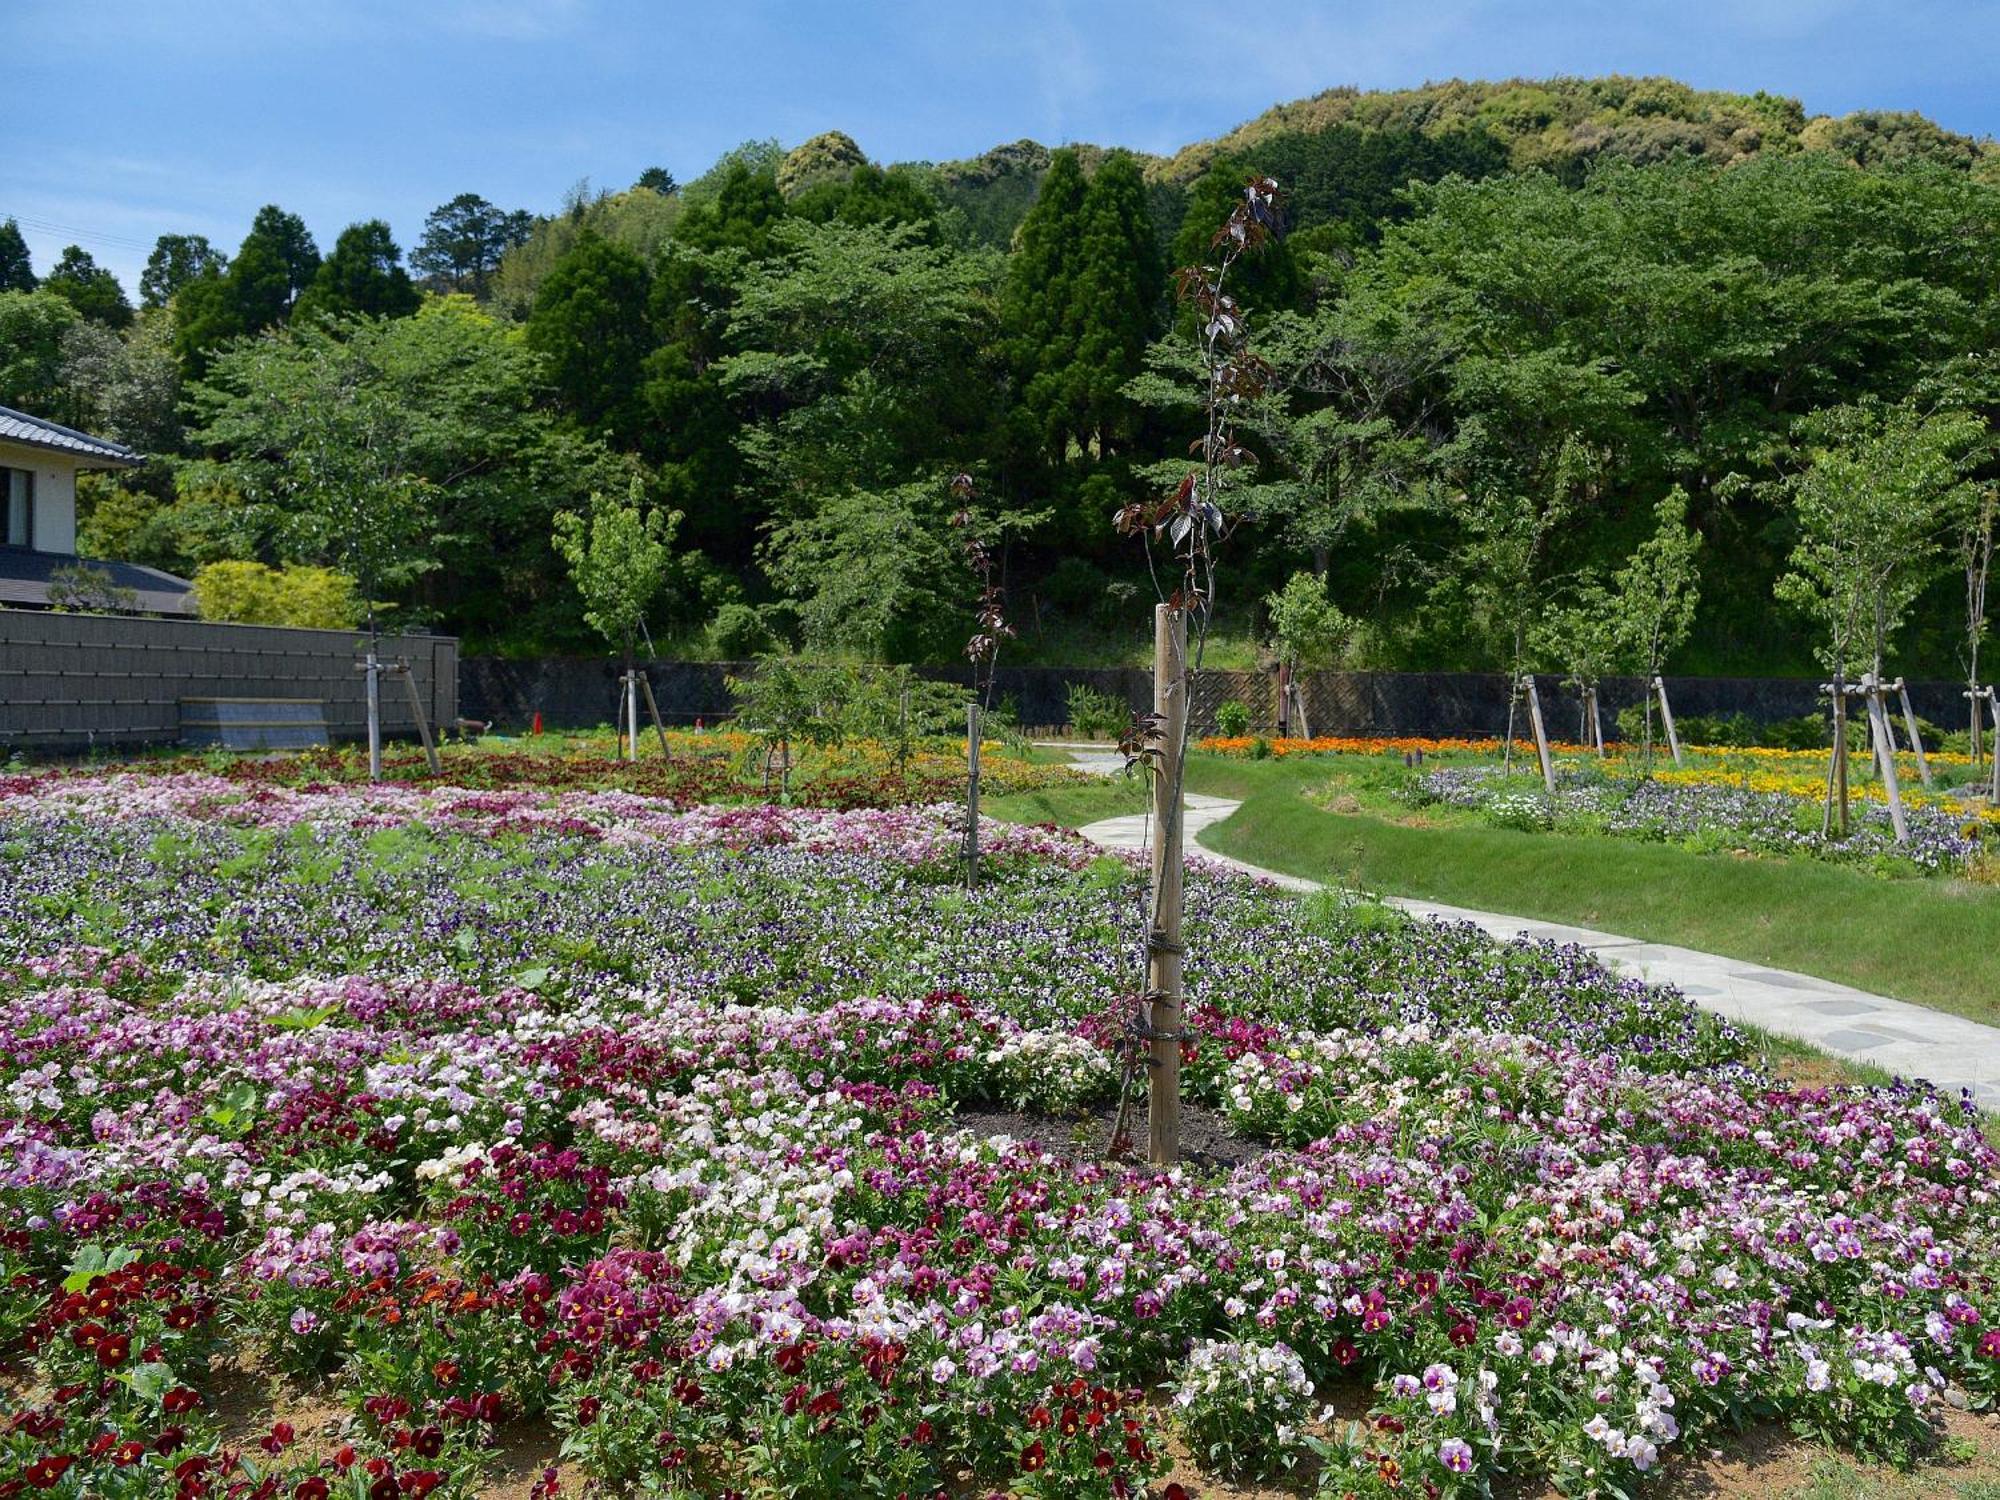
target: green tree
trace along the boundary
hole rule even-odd
[[[557,264],[539,289],[526,331],[527,345],[542,357],[561,404],[587,430],[628,448],[638,439],[641,422],[640,386],[644,361],[656,343],[646,317],[651,277],[636,253],[588,233]]]
[[[668,578],[672,560],[670,545],[681,518],[679,513],[646,506],[641,480],[634,476],[623,505],[593,493],[588,515],[572,511],[558,512],[553,523],[554,548],[566,563],[582,601],[584,621],[623,654],[626,671],[633,669],[639,631]]]
[[[1819,660],[1828,671],[1852,679],[1865,670],[1881,676],[1890,639],[1919,595],[1941,570],[1945,539],[1967,504],[1969,471],[1991,447],[1985,423],[1961,411],[1924,412],[1911,403],[1851,405],[1815,413],[1800,424],[1806,443],[1803,466],[1779,485],[1792,510],[1798,538],[1775,592],[1819,625]]]
[[[199,275],[181,285],[176,294],[174,351],[187,378],[196,380],[205,372],[211,354],[231,339],[253,334],[284,322],[317,273],[320,262],[318,250],[302,220],[273,204],[259,209],[251,229],[226,271]]]
[[[81,322],[67,329],[63,337],[60,376],[62,414],[60,419],[154,455],[177,453],[181,440],[179,369],[170,350],[171,321],[162,311],[145,312],[123,336],[99,324]]]
[[[824,178],[798,192],[788,204],[790,214],[817,223],[836,222],[854,225],[905,225],[917,229],[917,242],[936,244],[944,240],[939,204],[910,167],[897,166],[886,169],[864,161],[841,176]]]
[[[641,171],[634,185],[664,196],[672,195],[676,191],[678,186],[670,170],[659,166],[649,166]]]
[[[193,439],[213,460],[187,466],[166,524],[182,536],[189,563],[252,556],[336,566],[362,579],[360,565],[346,561],[338,533],[342,486],[388,522],[371,598],[392,597],[411,618],[443,620],[468,639],[540,649],[573,649],[583,628],[552,543],[553,515],[582,505],[593,490],[623,490],[630,468],[553,416],[539,362],[518,337],[461,296],[435,299],[410,318],[303,325],[223,352],[191,400],[203,424]]]
[[[698,250],[735,249],[754,261],[771,254],[771,236],[776,226],[788,216],[788,208],[772,172],[757,170],[743,161],[730,162],[708,194],[690,200],[673,233],[679,243]]]
[[[737,291],[727,334],[736,352],[719,362],[720,379],[738,407],[752,418],[738,445],[768,507],[796,515],[850,489],[883,490],[950,466],[977,441],[989,418],[995,383],[983,354],[991,341],[993,261],[914,242],[910,229],[791,222],[773,240],[780,253],[747,273]]]
[[[158,237],[142,274],[140,284],[142,306],[148,310],[166,307],[185,285],[200,278],[221,275],[228,267],[227,256],[213,248],[207,238],[201,235],[165,234]]]
[[[16,221],[10,217],[0,224],[0,292],[28,292],[36,289],[37,279],[33,270],[30,253]]]
[[[1103,162],[1085,190],[1078,221],[1079,237],[1067,330],[1073,339],[1072,364],[1063,390],[1068,422],[1079,443],[1102,456],[1118,438],[1129,435],[1131,404],[1123,390],[1143,366],[1146,346],[1155,329],[1163,291],[1161,264],[1137,159],[1125,152],[1112,152]]]
[[[242,332],[254,333],[287,320],[301,295],[309,288],[321,264],[320,252],[302,219],[271,204],[260,209],[224,280]]]
[[[1267,595],[1264,602],[1269,618],[1274,653],[1282,665],[1293,671],[1332,667],[1353,635],[1354,623],[1329,596],[1323,579],[1307,571],[1293,572],[1282,589]]]
[[[948,530],[949,496],[942,482],[927,480],[878,489],[851,489],[828,497],[808,512],[780,522],[771,532],[763,554],[770,581],[798,604],[805,646],[810,651],[892,661],[935,660],[954,654],[970,578]]]
[[[124,328],[132,322],[133,310],[121,285],[109,270],[98,266],[91,255],[79,246],[72,245],[65,248],[57,263],[43,280],[40,290],[66,299],[85,319],[114,328]]]
[[[341,233],[331,254],[318,267],[310,287],[298,299],[296,316],[333,317],[356,315],[397,318],[414,312],[423,299],[400,262],[401,253],[386,222],[378,219],[352,225]]]
[[[504,212],[477,193],[463,193],[432,210],[426,219],[418,245],[411,253],[410,264],[439,290],[467,292],[483,299],[506,251],[526,241],[534,227],[534,217],[523,210]]]
[[[1615,611],[1622,628],[1621,658],[1642,674],[1646,688],[1664,671],[1667,661],[1685,641],[1693,625],[1699,598],[1698,556],[1703,539],[1687,522],[1687,496],[1676,486],[1655,506],[1656,528],[1614,575],[1608,608]],[[1649,690],[1645,694],[1643,752],[1648,768],[1652,757],[1653,696]]]
[[[0,291],[0,403],[33,412],[50,412],[61,397],[64,335],[82,319],[67,299],[47,291]]]
[[[1064,147],[1052,156],[1033,205],[1017,233],[1002,295],[1001,316],[1018,396],[1017,411],[1023,445],[1047,462],[1060,464],[1066,454],[1069,431],[1066,388],[1076,358],[1072,317],[1075,282],[1079,267],[1084,203],[1087,187],[1076,150]]]

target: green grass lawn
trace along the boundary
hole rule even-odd
[[[1615,837],[1514,831],[1481,826],[1412,826],[1368,813],[1324,811],[1304,795],[1327,781],[1328,763],[1308,759],[1256,762],[1196,756],[1189,763],[1192,790],[1243,799],[1242,810],[1202,838],[1208,847],[1281,872],[1522,917],[1570,923],[1808,973],[2000,1025],[2000,890],[1956,880],[1885,879],[1854,869],[1808,861],[1710,855]],[[994,816],[1074,826],[1142,807],[1138,785],[1120,782],[995,800]]]

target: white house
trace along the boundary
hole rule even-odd
[[[189,582],[148,566],[76,557],[76,476],[79,471],[134,468],[144,457],[122,445],[0,405],[0,529],[0,607],[49,608],[50,585],[75,576],[70,570],[84,568],[109,580],[111,607],[155,613],[185,614],[193,612]]]

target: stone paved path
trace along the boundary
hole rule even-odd
[[[1414,899],[1388,898],[1391,905],[1421,916],[1468,922],[1503,940],[1520,937],[1583,945],[1615,969],[1676,987],[1703,1008],[1728,1018],[1806,1042],[1830,1054],[1881,1067],[1903,1077],[1925,1079],[1948,1090],[1968,1089],[1983,1109],[2000,1110],[2000,1029],[1811,976],[1696,951],[1563,924],[1491,913]],[[1085,837],[1107,848],[1139,848],[1147,835],[1144,814],[1106,819],[1079,830]],[[1232,815],[1239,802],[1190,793],[1186,815],[1189,840],[1198,844],[1202,832]],[[1295,892],[1316,890],[1320,883],[1271,871],[1203,849],[1204,855]],[[1081,768],[1109,772],[1122,764],[1115,755],[1093,748],[1071,751]]]

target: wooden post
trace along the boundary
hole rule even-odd
[[[1289,665],[1281,661],[1278,667],[1278,705],[1276,723],[1276,731],[1279,738],[1289,738],[1290,715],[1292,699],[1291,676]]]
[[[1982,755],[1981,693],[1975,683],[1960,695],[1969,701],[1969,736],[1968,743],[1971,761],[1975,768],[1981,763]],[[1996,730],[2000,730],[2000,725],[1996,725]]]
[[[651,685],[648,677],[641,671],[639,675],[639,684],[642,691],[661,746],[663,759],[670,761],[672,757],[663,723]]]
[[[1899,676],[1893,685],[1898,695],[1911,747],[1916,759],[1922,786],[1928,790],[1934,788],[1934,781],[1916,717],[1913,710],[1905,679]]]
[[[1897,844],[1907,844],[1909,835],[1895,764],[1895,750],[1887,713],[1883,683],[1872,672],[1864,677],[1862,686],[1876,748],[1877,763],[1885,785],[1895,838]]]
[[[1293,712],[1297,726],[1298,738],[1306,740],[1313,738],[1302,689],[1295,676],[1289,685],[1293,703]]]
[[[441,762],[415,680],[407,660],[402,660],[396,666],[395,671],[404,681],[418,732],[432,776],[442,776]]]
[[[1527,674],[1521,679],[1526,696],[1542,777],[1547,791],[1552,797],[1556,789],[1551,754],[1534,674]]]
[[[1847,714],[1846,710],[1847,688],[1842,676],[1837,673],[1832,688],[1834,707],[1834,763],[1837,822],[1840,838],[1845,839],[1849,832],[1849,796]]]
[[[1657,695],[1673,762],[1677,768],[1684,764],[1682,751],[1673,717],[1663,676],[1654,676],[1652,685]]]
[[[1597,756],[1601,759],[1606,758],[1606,750],[1601,718],[1598,690],[1594,685],[1586,689],[1589,720]]]
[[[977,700],[967,702],[968,777],[967,824],[966,828],[967,890],[976,890],[978,885],[980,850],[979,827],[981,712]]]
[[[1179,1078],[1182,1018],[1183,801],[1181,781],[1187,717],[1186,688],[1186,620],[1183,611],[1162,603],[1155,610],[1155,711],[1162,719],[1161,764],[1153,782],[1153,918],[1148,937],[1148,993],[1144,1010],[1151,1051],[1148,1109],[1149,1158],[1155,1166],[1170,1167],[1178,1160],[1180,1121]]]
[[[364,662],[367,727],[367,739],[371,782],[382,778],[382,748],[380,686],[381,664],[376,643],[372,636]]]
[[[625,759],[635,764],[638,759],[639,734],[637,672],[628,668],[624,680],[625,726],[627,735]]]
[[[1992,775],[1990,793],[1990,803],[2000,808],[2000,690],[1990,685],[1986,690],[1989,708],[1989,722],[1993,731],[1990,753],[1990,764]]]

